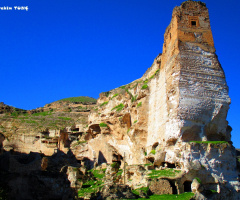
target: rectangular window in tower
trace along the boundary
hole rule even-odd
[[[191,21],[191,25],[192,27],[196,27],[196,21]]]
[[[189,16],[189,27],[190,27],[194,28],[199,27],[199,21],[198,16]]]

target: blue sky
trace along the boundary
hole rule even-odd
[[[77,96],[87,96],[98,98],[99,93],[121,86],[141,77],[150,66],[157,55],[162,52],[163,36],[166,28],[170,22],[173,8],[180,5],[183,1],[177,0],[165,1],[153,0],[34,0],[0,0],[0,6],[27,6],[30,10],[0,10],[0,67],[1,72],[0,101],[13,106],[25,109],[33,109],[63,98]],[[229,93],[232,101],[228,117],[229,124],[233,127],[232,138],[235,146],[240,148],[240,124],[238,120],[240,111],[239,77],[240,71],[239,63],[240,31],[240,0],[221,0],[217,1],[211,0],[204,0],[209,10],[212,30],[217,54],[224,70],[229,88]]]

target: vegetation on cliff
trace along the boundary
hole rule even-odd
[[[26,110],[15,108],[11,106],[8,106],[2,103],[0,106],[1,110],[0,121],[0,132],[4,134],[7,137],[11,136],[15,134],[24,134],[32,132],[32,134],[50,129],[61,130],[67,127],[75,126],[77,124],[87,125],[87,119],[88,113],[96,102],[96,99],[93,98],[80,96],[81,97],[73,97],[60,100],[46,105],[46,106],[32,110]]]
[[[95,104],[97,101],[95,98],[83,96],[78,96],[80,97],[73,97],[65,98],[57,101],[73,102],[74,103],[91,104]]]

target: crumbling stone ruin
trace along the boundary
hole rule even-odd
[[[157,56],[152,65],[141,78],[130,83],[110,91],[101,93],[96,106],[92,106],[88,118],[88,126],[79,124],[73,128],[65,127],[65,131],[48,130],[47,135],[55,137],[43,139],[38,137],[34,142],[34,135],[30,141],[40,145],[45,141],[41,152],[54,157],[36,157],[31,164],[33,171],[51,169],[51,161],[54,169],[61,163],[61,169],[56,169],[64,178],[68,177],[70,188],[78,192],[78,197],[82,199],[113,199],[146,197],[152,194],[172,194],[181,195],[189,192],[189,199],[240,199],[240,190],[239,173],[237,169],[240,165],[236,158],[236,152],[231,141],[231,129],[226,119],[230,103],[225,75],[216,55],[207,7],[204,3],[189,0],[174,8],[171,21],[164,35],[163,53]],[[24,165],[10,155],[9,169],[14,172],[25,171]],[[68,164],[64,165],[60,155],[60,151],[70,160]],[[5,135],[0,133],[0,145],[8,144],[12,141],[4,142]],[[81,130],[81,135],[70,137],[76,133],[74,129]],[[69,187],[63,194],[71,196]],[[28,151],[33,146],[28,145]],[[17,171],[14,166],[20,166]],[[56,153],[58,159],[54,161]],[[36,144],[33,148],[39,148]],[[25,139],[23,143],[29,141]],[[59,108],[59,104],[55,105]],[[194,192],[194,196],[190,192]]]

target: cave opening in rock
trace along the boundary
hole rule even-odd
[[[175,163],[173,163],[163,162],[162,165],[163,167],[172,168],[176,168],[176,167]]]
[[[174,181],[170,180],[169,181],[172,188],[172,192],[174,192],[171,194],[178,194],[177,189],[177,188]]]
[[[156,150],[157,147],[159,143],[157,142],[153,144],[152,149],[152,150]]]
[[[184,185],[184,192],[191,192],[191,187],[192,181],[185,181],[183,185]]]
[[[119,164],[120,167],[121,165],[122,160],[123,162],[123,157],[119,154],[113,153],[112,162],[115,162]]]
[[[70,131],[76,132],[79,132],[79,128],[74,128]]]
[[[167,141],[167,144],[170,146],[172,146],[176,144],[177,140],[176,138],[172,138],[172,139]]]
[[[154,159],[155,160],[153,157],[149,157],[148,159],[147,157],[147,161],[150,161],[147,163],[151,162],[149,163],[154,163]]]

